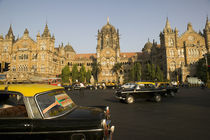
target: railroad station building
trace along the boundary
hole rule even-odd
[[[142,51],[136,52],[121,52],[120,45],[119,29],[110,24],[109,19],[107,19],[107,23],[98,31],[97,38],[97,42],[96,53],[91,53],[81,54],[76,52],[70,44],[55,46],[55,36],[51,34],[46,23],[43,34],[37,33],[36,40],[33,40],[29,35],[28,29],[26,28],[21,38],[16,38],[13,32],[12,26],[10,25],[8,32],[5,36],[0,35],[0,62],[6,62],[10,63],[10,70],[7,74],[8,78],[19,82],[29,80],[33,77],[40,77],[49,78],[61,74],[62,69],[65,65],[69,65],[70,71],[75,63],[80,68],[83,64],[87,70],[92,68],[91,66],[94,61],[101,64],[101,71],[98,77],[99,82],[117,82],[117,75],[111,71],[112,67],[117,63],[122,63],[123,65],[122,80],[126,80],[129,75],[130,65],[135,62],[139,62],[142,64],[149,62],[159,65],[163,71],[166,79],[184,81],[187,75],[193,75],[195,72],[195,64],[199,59],[204,57],[203,55],[210,52],[210,23],[207,17],[205,27],[202,33],[197,33],[193,28],[191,22],[187,26],[187,31],[180,35],[179,36],[177,28],[173,29],[171,27],[168,18],[166,21],[166,25],[162,32],[160,32],[160,44],[154,41],[152,42],[148,41],[143,48]]]

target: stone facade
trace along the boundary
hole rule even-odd
[[[10,64],[10,70],[7,74],[8,78],[11,79],[21,82],[27,80],[29,80],[33,78],[33,76],[42,77],[54,77],[59,74],[60,74],[61,68],[64,67],[65,63],[65,58],[64,56],[65,52],[63,47],[55,48],[54,44],[55,38],[55,37],[51,35],[48,29],[48,26],[46,25],[43,33],[40,37],[40,33],[37,34],[37,41],[35,41],[31,38],[29,37],[29,33],[27,29],[25,29],[23,36],[20,38],[15,39],[15,37],[13,34],[12,27],[10,26],[9,30],[4,39],[3,36],[0,36],[0,51],[1,53],[0,58],[0,62],[9,62]]]
[[[61,73],[62,68],[66,65],[68,65],[71,71],[74,64],[78,65],[79,69],[83,64],[87,70],[92,68],[91,66],[94,61],[101,64],[101,72],[98,77],[98,82],[116,82],[118,78],[116,74],[111,71],[111,70],[116,63],[122,63],[123,70],[120,76],[122,81],[128,79],[131,65],[135,62],[139,62],[144,65],[149,62],[159,65],[164,72],[166,78],[170,80],[175,80],[184,81],[187,75],[193,76],[195,73],[195,65],[198,60],[203,57],[203,55],[210,52],[210,23],[207,17],[204,34],[198,33],[194,31],[191,23],[188,24],[186,32],[179,36],[176,27],[173,31],[170,25],[168,19],[167,19],[165,27],[160,34],[160,44],[158,44],[154,41],[152,43],[148,40],[141,52],[120,52],[120,41],[119,30],[110,24],[108,19],[106,24],[98,31],[96,53],[78,54],[74,51],[73,47],[69,44],[65,45],[62,44],[55,48],[55,39],[54,35],[51,35],[47,25],[47,23],[42,34],[38,33],[36,37],[36,41],[29,37],[29,32],[26,28],[23,35],[21,38],[15,39],[11,25],[8,32],[4,37],[0,34],[0,62],[6,62],[10,63],[10,70],[7,74],[9,78],[20,82],[32,79],[34,77],[42,77],[44,78],[55,77]]]
[[[160,34],[160,44],[157,44],[154,40],[153,43],[149,42],[148,42],[146,47],[144,47],[143,51],[149,58],[148,60],[155,64],[158,64],[164,72],[167,79],[172,80],[185,81],[185,80],[188,75],[190,76],[194,76],[196,71],[196,63],[199,59],[203,58],[205,53],[210,53],[210,23],[207,18],[205,27],[204,32],[204,34],[200,33],[198,33],[194,31],[191,23],[188,23],[187,28],[187,29],[183,34],[179,36],[178,34],[178,30],[175,28],[173,31],[169,23],[168,19],[167,19],[165,27],[161,33]]]

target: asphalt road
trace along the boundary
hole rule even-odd
[[[150,102],[143,100],[138,100],[133,104],[129,104],[121,103],[116,99],[114,98],[113,94],[115,91],[110,89],[104,90],[97,90],[93,91],[89,90],[84,90],[84,94],[77,91],[68,91],[73,100],[79,105],[87,106],[102,105],[109,105],[111,110],[111,114],[112,124],[116,126],[116,130],[114,134],[113,139],[120,140],[155,140],[199,140],[210,140],[210,89],[190,88],[181,88],[179,94],[174,97],[168,97],[163,99],[161,103]]]

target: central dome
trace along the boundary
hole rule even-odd
[[[102,27],[101,32],[116,32],[116,30],[114,26],[109,23],[109,18],[107,18],[107,24]]]
[[[102,27],[101,31],[104,32],[110,32],[108,31],[112,32],[116,32],[116,31],[115,27],[108,23],[106,25]]]

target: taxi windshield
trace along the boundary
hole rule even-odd
[[[76,106],[75,104],[69,96],[62,90],[57,90],[59,91],[54,91],[38,95],[37,97],[36,95],[36,100],[38,105],[40,109],[42,114],[43,114],[44,118],[49,118],[59,116],[64,114],[72,109]]]

